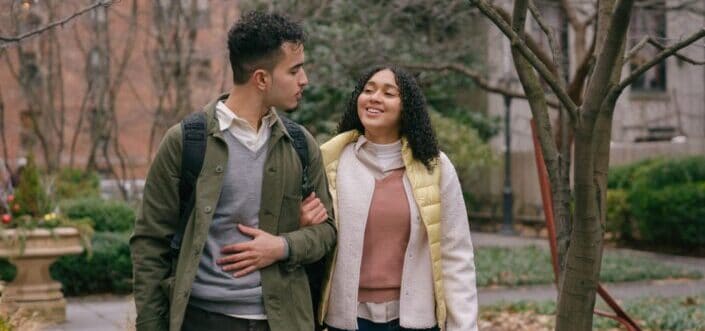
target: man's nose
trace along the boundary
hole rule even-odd
[[[302,75],[301,79],[299,83],[301,87],[308,85],[308,81],[309,82],[305,71],[302,68]]]

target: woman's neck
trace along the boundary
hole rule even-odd
[[[400,134],[396,132],[392,133],[393,132],[375,132],[372,130],[365,130],[365,136],[367,140],[375,144],[384,145],[388,144],[392,144],[400,140]]]

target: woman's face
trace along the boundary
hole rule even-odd
[[[396,81],[394,73],[388,69],[384,69],[374,74],[367,82],[357,100],[357,109],[358,115],[365,129],[366,136],[370,135],[379,137],[384,139],[379,143],[388,143],[393,142],[399,139],[400,134],[402,102],[401,101],[400,91]]]

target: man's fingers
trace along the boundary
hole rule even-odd
[[[251,249],[251,245],[250,242],[246,242],[242,243],[228,245],[226,246],[221,249],[221,254],[226,255],[233,254],[237,254],[235,253],[246,251]]]
[[[223,265],[233,263],[244,260],[253,258],[255,254],[251,251],[245,251],[236,254],[228,255],[217,260],[216,263],[219,265]]]
[[[251,265],[245,269],[238,272],[233,275],[237,278],[245,276],[257,270],[257,266],[255,265]]]
[[[253,259],[248,259],[240,261],[239,262],[226,265],[223,268],[224,271],[230,271],[243,270],[253,265],[256,265],[257,259],[251,258]]]
[[[251,237],[256,237],[262,233],[262,231],[258,229],[250,227],[240,224],[238,224],[238,230],[242,233]]]

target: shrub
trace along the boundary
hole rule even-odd
[[[633,181],[638,170],[655,163],[661,162],[661,159],[655,158],[657,159],[647,159],[623,165],[611,167],[608,174],[608,189],[629,189]]]
[[[654,243],[689,247],[705,244],[705,192],[703,188],[705,181],[705,156],[692,156],[678,159],[650,159],[610,169],[608,180],[608,203],[606,230],[613,233],[621,239],[636,239]]]
[[[633,179],[632,188],[639,189],[659,189],[667,186],[705,181],[705,156],[696,156],[677,159],[665,159],[656,161],[646,164],[637,170]]]
[[[129,235],[122,233],[103,233],[95,233],[92,242],[93,250],[90,259],[86,253],[79,255],[60,257],[49,270],[53,278],[62,283],[64,293],[69,296],[73,295],[97,293],[129,293],[132,289],[132,267],[128,239]],[[0,259],[0,276],[3,281],[11,281],[16,276],[16,268],[5,259]]]
[[[103,200],[99,198],[82,198],[84,199],[69,200],[61,203],[61,211],[70,218],[90,218],[94,224],[94,228],[96,232],[104,231],[111,232],[127,232],[131,231],[134,225],[135,217],[135,212],[130,206],[123,202]]]
[[[52,276],[63,284],[63,290],[66,295],[73,295],[110,292],[115,293],[129,293],[132,289],[132,265],[127,234],[117,233],[96,233],[93,240],[93,256],[89,259],[86,254],[61,257],[50,269]]]
[[[607,207],[606,224],[605,228],[606,232],[611,233],[615,238],[622,239],[631,239],[636,238],[632,232],[632,225],[630,217],[630,212],[628,200],[628,192],[622,189],[608,189],[607,196]]]
[[[442,151],[445,152],[456,168],[458,176],[462,184],[466,187],[471,183],[480,179],[478,176],[480,168],[496,163],[496,160],[489,145],[480,138],[476,130],[469,126],[458,122],[435,111],[429,111],[432,124]]]
[[[70,168],[65,168],[60,171],[56,179],[55,188],[55,193],[57,197],[63,200],[67,199],[71,199],[91,197],[98,197],[100,194],[100,179],[96,172],[87,172],[83,170]]]
[[[630,192],[628,199],[629,204],[641,237],[645,240],[654,242],[690,246],[705,245],[705,181],[697,183],[689,183],[668,186],[660,189],[647,187],[642,185]]]
[[[40,181],[40,174],[32,155],[28,155],[27,162],[21,173],[19,185],[16,189],[15,200],[11,207],[14,215],[29,215],[35,217],[42,216],[51,211],[52,208],[45,190]]]

